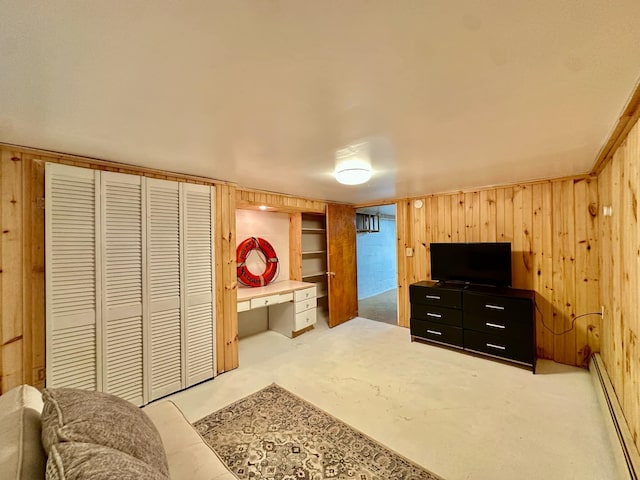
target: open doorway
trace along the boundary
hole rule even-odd
[[[356,210],[356,229],[357,233],[356,242],[357,264],[358,306],[358,316],[395,325],[397,324],[397,268],[396,245],[396,209],[395,204],[360,208]]]

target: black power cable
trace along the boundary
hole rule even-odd
[[[555,332],[549,327],[544,323],[544,317],[536,302],[535,307],[540,315],[541,320],[543,327],[553,334],[554,336],[558,336],[563,335],[569,332],[574,329],[576,320],[582,317],[590,315],[598,315],[602,317],[604,315],[600,312],[592,312],[586,313],[573,317],[571,325],[568,329],[561,332]]]

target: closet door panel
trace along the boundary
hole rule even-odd
[[[181,298],[180,227],[180,208],[179,183],[152,179],[146,179],[147,211],[147,283],[146,288],[149,305],[149,377],[150,401],[181,389],[183,385],[182,377],[183,351],[182,345]]]
[[[185,284],[184,291],[186,366],[186,387],[215,376],[215,365],[214,344],[215,340],[214,311],[215,302],[214,291],[213,212],[213,187],[189,184],[182,184],[183,196],[183,253],[184,267],[183,271]]]
[[[142,177],[108,172],[102,172],[101,179],[102,220],[102,306],[103,390],[140,405],[144,404],[143,333],[143,247]]]
[[[97,262],[99,245],[95,239],[98,231],[97,214],[97,171],[55,164],[46,164],[45,172],[46,272],[46,387],[67,387],[95,390],[100,382],[97,366],[97,359],[100,352],[96,345],[97,331],[99,320],[99,302],[96,291]]]

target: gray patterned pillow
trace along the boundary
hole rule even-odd
[[[168,476],[167,459],[159,433],[151,421],[143,411],[127,401],[109,394],[69,388],[48,388],[43,391],[44,405],[42,415],[42,444],[48,455],[54,444],[61,442],[76,442],[91,443],[108,447],[118,450],[138,459],[159,471],[163,475]]]
[[[52,445],[46,468],[46,480],[108,480],[112,479],[127,480],[168,480],[168,476],[162,474],[147,464],[123,452],[99,445],[73,442],[66,442]]]

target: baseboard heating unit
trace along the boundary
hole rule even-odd
[[[608,424],[617,465],[622,479],[638,480],[640,471],[640,457],[625,419],[619,402],[605,368],[600,354],[596,353],[591,358],[589,368],[596,392],[603,411],[603,416]]]

